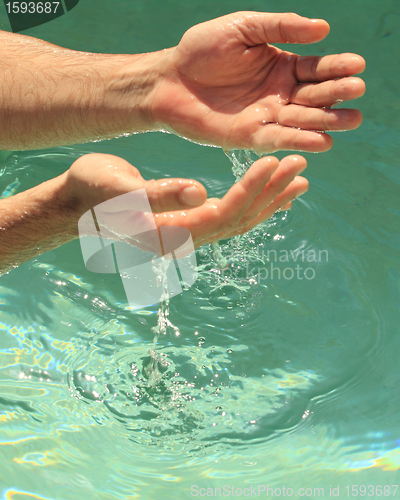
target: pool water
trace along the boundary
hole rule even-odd
[[[119,276],[89,273],[84,266],[78,241],[36,258],[0,278],[0,490],[2,499],[175,499],[210,496],[240,496],[253,491],[253,496],[350,497],[398,497],[400,479],[399,298],[400,259],[399,76],[398,53],[400,9],[396,0],[343,2],[232,0],[209,1],[157,0],[82,0],[69,14],[25,33],[74,49],[112,53],[153,51],[176,44],[183,32],[193,24],[236,10],[294,11],[305,16],[325,18],[331,25],[331,34],[316,46],[293,49],[302,53],[358,52],[366,58],[367,94],[355,104],[364,114],[364,124],[356,131],[335,134],[332,151],[320,155],[307,154],[310,191],[294,203],[291,211],[280,214],[242,239],[221,242],[222,253],[232,265],[224,272],[215,263],[210,246],[198,249],[199,278],[192,288],[170,300],[168,333],[159,336],[155,354],[151,354],[159,304],[139,311],[130,311]],[[2,153],[0,165],[0,193],[7,197],[64,172],[82,153],[103,152],[123,156],[148,178],[186,176],[203,182],[211,196],[220,196],[233,184],[232,164],[220,149],[202,147],[171,135],[151,133],[102,142],[40,151]],[[0,27],[10,30],[4,8],[0,7]],[[154,377],[154,356],[159,374]]]

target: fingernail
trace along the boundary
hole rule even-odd
[[[202,204],[204,200],[199,190],[195,186],[191,186],[184,189],[181,193],[180,197],[181,201],[187,205],[193,206],[197,206]]]

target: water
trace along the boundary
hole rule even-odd
[[[310,191],[294,203],[290,212],[281,213],[242,239],[218,242],[228,266],[218,266],[208,245],[198,250],[199,278],[193,286],[167,304],[130,311],[119,276],[88,273],[83,264],[78,241],[47,253],[0,278],[0,486],[3,498],[75,499],[78,495],[87,499],[190,498],[197,488],[254,487],[292,488],[296,497],[300,488],[324,488],[324,497],[330,496],[330,488],[340,486],[340,498],[346,498],[346,485],[394,485],[399,483],[399,313],[399,178],[398,69],[394,62],[399,44],[397,26],[400,13],[396,1],[378,2],[269,2],[270,11],[291,10],[313,17],[325,17],[331,24],[331,35],[313,49],[318,55],[338,51],[358,51],[367,59],[367,95],[357,103],[366,118],[360,130],[334,135],[335,147],[324,155],[306,154],[309,166],[304,174],[310,181]],[[147,51],[173,45],[188,26],[231,10],[267,8],[260,2],[181,2],[119,2],[118,8],[102,0],[87,0],[60,19],[31,32],[68,47],[102,52]],[[210,196],[222,196],[234,180],[230,162],[220,149],[201,147],[167,134],[148,134],[93,144],[3,155],[0,165],[0,192],[8,196],[61,173],[82,153],[95,151],[120,155],[139,168],[146,178],[188,176],[204,182]],[[166,317],[178,330],[162,321]],[[370,498],[381,498],[375,489]]]
[[[152,358],[150,363],[146,369],[146,373],[149,378],[151,384],[154,386],[162,383],[163,373],[162,368],[167,368],[170,363],[165,359],[166,355],[158,354],[156,350],[157,348],[157,343],[160,335],[166,335],[171,332],[177,337],[180,335],[179,329],[177,326],[173,325],[169,318],[169,301],[168,286],[167,271],[172,262],[164,258],[161,258],[159,263],[153,262],[153,272],[155,273],[157,286],[162,287],[162,290],[160,306],[157,313],[157,325],[151,329],[154,333],[153,346],[149,352]],[[163,410],[166,408],[160,408]]]

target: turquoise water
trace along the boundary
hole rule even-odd
[[[149,372],[158,305],[134,313],[128,309],[121,283],[116,276],[89,273],[84,266],[77,241],[43,255],[0,278],[0,492],[3,499],[191,499],[197,487],[229,489],[264,486],[293,489],[293,497],[311,498],[333,495],[339,485],[339,498],[345,498],[352,485],[369,485],[365,497],[380,498],[378,486],[400,484],[399,295],[400,260],[399,145],[399,67],[397,63],[400,11],[397,1],[316,2],[274,1],[129,1],[83,0],[67,15],[26,33],[75,49],[102,52],[151,51],[176,44],[184,31],[193,24],[239,9],[291,11],[312,17],[323,17],[331,23],[330,37],[312,48],[301,48],[302,53],[358,52],[366,58],[367,94],[356,103],[366,119],[357,131],[334,135],[334,148],[321,155],[306,154],[309,166],[305,174],[310,181],[310,191],[295,203],[289,213],[280,215],[241,241],[223,243],[223,253],[232,261],[235,277],[215,267],[209,246],[198,250],[200,277],[193,287],[170,301],[170,320],[179,329],[159,338],[157,349],[162,380],[154,384]],[[87,152],[105,152],[122,156],[140,169],[145,177],[192,176],[205,184],[211,196],[221,196],[233,182],[231,163],[220,149],[202,147],[167,134],[148,134],[98,143],[41,151],[4,154],[0,166],[0,193],[14,194],[66,170],[77,157]],[[5,12],[0,6],[0,23],[8,30]],[[400,491],[390,485],[390,497],[398,498]],[[293,275],[298,264],[307,274]]]

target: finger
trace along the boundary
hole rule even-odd
[[[362,115],[359,110],[351,109],[341,109],[333,110],[329,109],[311,108],[298,105],[289,105],[281,107],[277,118],[280,125],[288,127],[296,127],[305,130],[331,131],[346,130],[351,130],[356,128],[362,124]]]
[[[279,162],[277,158],[270,156],[259,159],[255,162],[245,174],[242,180],[234,185],[221,200],[219,204],[219,209],[221,216],[221,220],[224,225],[235,225],[240,219],[245,211],[249,208],[268,182],[273,174],[279,166]]]
[[[265,157],[256,161],[246,173],[241,181],[235,184],[221,200],[217,200],[209,199],[204,206],[196,210],[190,211],[189,216],[186,222],[194,223],[192,234],[196,247],[213,240],[218,240],[220,234],[225,232],[234,230],[239,222],[243,214],[248,208],[263,189],[279,165],[279,161],[274,157]]]
[[[255,198],[251,206],[239,220],[229,226],[226,224],[221,225],[218,229],[209,234],[207,238],[203,238],[198,244],[201,245],[209,241],[211,234],[215,240],[228,238],[238,234],[242,234],[247,231],[246,227],[253,227],[267,218],[271,217],[279,207],[298,196],[300,192],[304,192],[308,183],[305,178],[303,183],[296,183],[292,184],[294,179],[303,179],[296,176],[305,169],[307,164],[305,159],[298,155],[291,155],[283,159],[258,197]],[[272,201],[278,199],[277,204]],[[254,220],[260,221],[253,223]]]
[[[292,201],[289,202],[285,205],[282,207],[281,207],[280,211],[286,211],[291,209],[292,205]]]
[[[298,85],[293,92],[291,97],[290,102],[307,106],[318,107],[324,107],[331,106],[340,102],[358,98],[362,96],[365,92],[365,85],[364,81],[356,77],[347,77],[337,80],[332,80],[315,84],[311,83]]]
[[[248,12],[241,12],[225,17],[234,18],[235,25],[241,32],[245,39],[244,41],[249,47],[267,43],[311,43],[319,41],[325,38],[329,32],[329,25],[326,21],[319,19],[311,19],[303,17],[293,13],[270,13]]]
[[[292,181],[280,195],[275,198],[273,202],[246,225],[236,232],[236,234],[243,234],[249,231],[259,224],[270,218],[275,213],[279,210],[286,209],[285,207],[292,201],[306,192],[309,186],[307,179],[300,177],[295,177]]]
[[[259,128],[251,137],[251,147],[256,153],[271,152],[281,150],[292,150],[310,152],[321,152],[329,150],[332,146],[332,138],[326,133],[304,130],[299,130],[298,128],[288,127],[270,123]]]
[[[363,72],[365,68],[365,61],[360,55],[349,53],[338,54],[321,57],[309,56],[298,57],[296,64],[296,77],[298,81],[302,83],[313,82],[321,82],[334,79],[352,76]]]
[[[207,192],[204,186],[198,182],[193,180],[172,178],[174,179],[164,179],[147,181],[145,185],[146,193],[148,197],[152,211],[156,213],[192,208],[202,205],[207,200]]]
[[[268,207],[281,193],[283,193],[293,180],[296,177],[306,168],[307,164],[306,160],[302,156],[296,155],[291,155],[281,160],[279,166],[271,177],[270,181],[266,185],[260,194],[245,213],[241,219],[240,224],[244,225],[258,216],[258,214]]]
[[[246,224],[240,227],[234,227],[227,230],[214,233],[212,237],[203,238],[196,241],[196,248],[211,241],[216,241],[233,237],[234,236],[246,233],[258,225],[271,217],[279,210],[288,210],[291,206],[291,201],[303,194],[307,191],[309,185],[307,179],[300,177],[295,177],[282,193],[266,208],[253,219]]]

